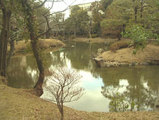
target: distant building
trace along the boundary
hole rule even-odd
[[[89,3],[78,4],[78,6],[84,10],[90,10],[90,8],[92,3],[93,2]]]
[[[84,10],[87,10],[87,13],[91,18],[92,16],[91,6],[93,2],[90,2],[88,3],[77,4],[77,5],[78,6]],[[71,6],[70,7],[70,12],[71,10],[74,6],[77,6],[75,5],[73,5]]]

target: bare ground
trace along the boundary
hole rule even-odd
[[[31,95],[32,90],[18,89],[9,87],[1,83],[0,84],[0,120],[58,120],[60,119],[60,115],[58,110],[56,104],[46,101],[37,97],[32,94]],[[65,116],[65,120],[159,120],[159,112],[132,112],[114,113],[109,113],[89,112],[85,112],[79,111],[66,107],[64,108]]]

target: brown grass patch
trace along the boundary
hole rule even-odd
[[[151,63],[151,61],[159,61],[159,47],[157,46],[152,45],[148,45],[142,50],[137,51],[136,55],[135,53],[134,55],[133,52],[134,48],[132,47],[128,48],[120,49],[115,52],[109,51],[107,51],[103,53],[99,56],[98,57],[103,59],[103,61],[115,61],[121,63],[131,63],[135,62],[140,63],[146,62]]]
[[[17,89],[6,86],[7,85],[0,84],[0,120],[59,120],[60,118],[60,114],[57,107],[54,103],[46,101],[37,97],[30,93],[32,90],[21,89]],[[159,116],[159,112],[133,112],[113,113],[85,112],[79,111],[66,107],[64,109],[64,120],[135,120],[133,119],[140,120],[158,120]]]
[[[25,51],[27,47],[30,43],[30,41],[26,41],[22,40],[24,41],[19,41],[15,43],[15,52],[20,52]]]
[[[45,49],[52,48],[61,47],[65,46],[65,44],[59,40],[53,39],[41,39],[38,41],[38,45],[40,49]],[[24,53],[29,53],[27,52],[31,51],[31,49],[30,40],[26,41],[28,42],[24,41],[20,41],[16,43],[15,44],[15,53],[19,53],[23,52]],[[8,48],[9,50],[9,47]]]
[[[51,39],[43,39],[39,40],[39,43],[38,44],[40,49],[45,49],[55,47],[61,47],[65,45],[64,43],[59,40]]]
[[[123,48],[127,48],[130,44],[130,40],[119,40],[121,41],[114,42],[114,43],[110,45],[109,49],[114,52],[119,49]]]

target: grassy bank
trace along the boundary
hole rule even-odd
[[[60,114],[57,108],[56,104],[46,101],[37,97],[32,94],[32,90],[18,89],[12,88],[2,84],[0,84],[0,120],[59,120],[60,118]],[[65,108],[64,107],[65,115],[66,120],[80,120],[84,119],[91,120],[95,118],[91,115],[91,114],[74,110],[70,108]]]
[[[44,50],[52,48],[57,48],[65,46],[65,44],[59,40],[53,39],[42,39],[38,41],[38,48],[41,49],[46,49]],[[28,41],[19,41],[16,43],[15,44],[15,53],[19,54],[22,53],[27,53],[31,52],[31,49],[30,40]]]
[[[150,44],[148,45],[142,50],[138,50],[136,54],[133,54],[133,52],[135,49],[133,47],[123,48],[115,51],[115,52],[111,50],[110,51],[106,51],[101,54],[97,57],[96,56],[95,60],[99,66],[104,67],[117,66],[121,66],[125,65],[123,66],[129,65],[127,66],[136,65],[140,65],[159,64],[159,46],[155,46],[155,45]]]
[[[56,105],[56,104],[49,102],[39,98],[39,97],[33,95],[32,92],[34,90],[18,89],[9,87],[0,82],[0,120],[59,120],[60,118],[60,114]],[[65,116],[65,120],[158,120],[159,118],[159,113],[157,112],[133,112],[113,113],[109,113],[89,112],[85,112],[79,111],[66,107],[64,108]]]

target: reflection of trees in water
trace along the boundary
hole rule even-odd
[[[89,65],[91,64],[89,64],[91,60],[90,52],[88,48],[88,45],[86,44],[82,45],[78,44],[76,44],[76,47],[72,48],[71,47],[68,51],[67,56],[71,61],[72,67],[76,69],[83,70],[87,70],[89,69]]]
[[[52,52],[45,54],[43,54],[43,59],[45,67],[45,69],[49,69],[52,64],[54,67],[59,66],[64,66],[70,61],[72,68],[74,68],[78,70],[85,70],[91,72],[94,76],[94,77],[98,76],[96,69],[100,69],[98,68],[96,68],[96,66],[94,62],[91,58],[97,51],[97,49],[102,47],[105,45],[101,44],[90,44],[82,43],[78,43],[73,46],[75,47],[70,47],[65,49],[64,51],[60,52]],[[70,46],[72,46],[71,44]]]
[[[121,111],[132,110],[130,111],[137,110],[149,110],[153,109],[155,100],[158,94],[158,87],[154,84],[158,84],[159,82],[159,81],[157,81],[159,78],[159,76],[157,76],[156,66],[146,66],[144,67],[129,67],[131,68],[126,67],[113,69],[113,68],[107,69],[111,71],[109,73],[107,70],[106,74],[102,73],[102,77],[103,79],[104,85],[102,88],[102,93],[103,95],[111,100],[109,105],[110,111]],[[124,89],[122,85],[121,87],[119,84],[122,78],[127,80],[129,85],[125,86],[125,91],[121,92],[120,89]]]
[[[140,110],[149,108],[153,108],[154,98],[156,98],[158,91],[159,77],[158,73],[159,71],[159,67],[157,66],[139,66],[133,67],[101,68],[97,68],[93,61],[91,59],[91,55],[93,55],[101,45],[91,44],[93,45],[78,43],[75,47],[71,48],[67,48],[63,51],[62,52],[58,52],[42,53],[46,70],[49,70],[51,66],[65,66],[69,60],[70,64],[71,63],[72,68],[74,68],[80,70],[84,70],[88,71],[92,73],[94,77],[98,77],[100,76],[103,80],[104,86],[102,87],[102,91],[103,95],[107,97],[111,100],[110,105],[110,111],[115,111],[136,110]],[[34,80],[37,79],[37,73],[31,74],[36,71],[37,71],[37,68],[35,60],[33,56],[29,56],[20,58],[22,57],[13,58],[10,65],[8,69],[9,75],[8,73],[9,85],[16,87],[30,88],[34,86]],[[128,82],[129,86],[126,87],[126,91],[125,92],[121,94],[119,90],[122,86],[119,85],[121,79],[125,79],[129,81]],[[147,86],[149,87],[145,87],[145,85]],[[129,105],[129,107],[126,106]]]
[[[20,88],[32,88],[36,82],[38,76],[37,75],[36,69],[37,71],[37,69],[34,63],[35,62],[30,59],[33,59],[29,56],[24,56],[20,57],[17,57],[12,59],[11,62],[10,66],[8,68],[8,76],[7,74],[8,80],[8,85],[13,87]],[[30,62],[31,61],[33,62]]]
[[[67,48],[65,51],[61,52],[56,52],[51,55],[45,56],[48,68],[52,65],[56,66],[62,66],[66,65],[68,59],[69,61],[70,59],[72,68],[74,68],[80,70],[86,70],[90,72],[95,76],[99,76],[103,78],[103,82],[105,85],[102,89],[102,91],[103,95],[107,97],[111,100],[110,105],[110,111],[117,111],[136,110],[140,110],[153,108],[154,99],[156,96],[156,94],[158,87],[157,85],[159,76],[157,76],[157,72],[155,66],[151,66],[141,67],[143,66],[135,67],[129,67],[109,68],[96,68],[96,67],[91,59],[91,55],[95,53],[93,52],[96,51],[99,46],[93,46],[93,44],[90,48],[89,45],[80,43],[75,45],[77,46],[71,48]],[[119,86],[120,79],[124,79],[128,80],[129,86],[126,87],[126,91],[122,94],[118,91],[111,90],[109,86],[112,86],[114,89],[118,89],[122,86]],[[145,87],[143,83],[147,83],[148,87],[149,88]],[[114,91],[114,93],[110,95],[110,91]],[[140,76],[144,76],[144,78],[142,77]],[[156,73],[156,75],[153,74]]]
[[[91,44],[81,43],[77,43],[74,48],[72,48],[68,49],[67,53],[66,57],[67,55],[67,58],[71,60],[72,67],[79,70],[84,70],[89,71],[95,73],[94,70],[95,72],[96,67],[93,60],[92,59],[93,55],[96,54],[98,48],[104,47],[104,45],[102,44]]]
[[[120,86],[116,87],[110,86],[106,87],[102,87],[102,91],[101,93],[107,98],[111,100],[109,104],[109,111],[111,112],[126,111],[129,106],[128,102],[127,102],[125,97],[124,94],[119,92]]]
[[[8,85],[13,87],[20,88],[30,88],[34,87],[35,84],[37,80],[38,76],[38,71],[37,66],[35,60],[35,58],[31,55],[27,56],[23,56],[17,57],[11,59],[11,63],[9,67],[8,68]],[[43,56],[46,71],[47,70],[49,69],[51,65],[61,65],[61,66],[65,64],[64,60],[65,59],[61,57],[60,54],[56,53],[53,55],[49,53],[42,54]]]
[[[50,52],[46,54],[43,54],[43,58],[45,69],[49,69],[51,65],[56,66],[54,67],[59,66],[64,66],[66,63],[66,57],[65,52]]]

